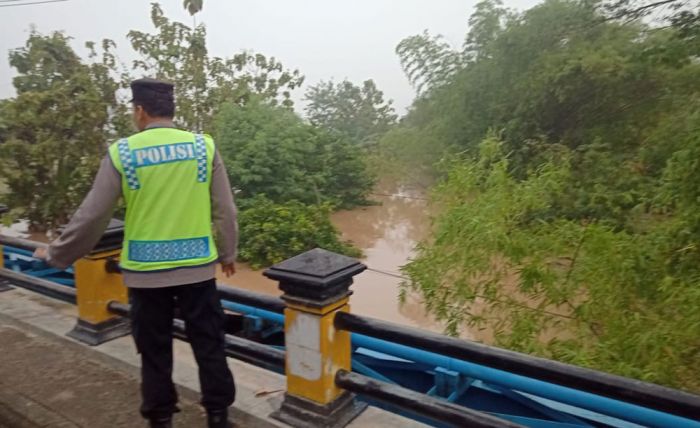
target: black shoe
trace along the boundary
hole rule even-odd
[[[207,410],[208,428],[230,428],[230,424],[228,422],[228,410],[226,407],[225,409]]]
[[[155,418],[149,419],[149,427],[152,428],[172,428],[172,417],[167,417]]]

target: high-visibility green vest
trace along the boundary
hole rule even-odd
[[[121,175],[123,194],[126,202],[125,235],[120,264],[123,269],[134,271],[154,271],[209,264],[217,260],[218,256],[212,234],[210,186],[215,148],[211,137],[192,133],[172,128],[151,128],[110,145],[109,154],[114,165]]]

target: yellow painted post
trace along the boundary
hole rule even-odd
[[[356,401],[353,395],[335,386],[335,375],[339,369],[351,370],[351,345],[349,332],[335,330],[333,322],[336,313],[349,310],[350,286],[354,276],[366,269],[365,265],[351,258],[320,249],[315,249],[275,265],[264,272],[265,276],[278,281],[287,305],[285,312],[285,337],[287,390],[281,407],[272,416],[294,427],[344,427],[367,406]]]
[[[127,288],[123,285],[121,274],[108,272],[106,268],[108,260],[119,258],[120,250],[92,254],[77,261],[74,265],[75,280],[79,318],[75,328],[67,335],[88,344],[96,345],[115,338],[123,336],[129,333],[129,324],[126,320],[109,312],[107,306],[110,301],[128,302]]]
[[[122,275],[107,266],[118,261],[121,252],[120,245],[114,242],[120,242],[123,235],[123,227],[121,222],[112,221],[107,231],[93,253],[77,261],[73,266],[74,271],[78,310],[78,320],[73,330],[69,332],[68,336],[93,346],[130,333],[130,327],[127,319],[111,314],[108,310],[108,302],[115,301],[128,304],[128,294],[127,289],[123,284]]]

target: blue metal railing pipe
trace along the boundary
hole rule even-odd
[[[281,324],[284,324],[284,315],[266,310],[226,300],[222,300],[222,306],[227,309],[236,312],[243,314],[255,316],[259,317],[266,320]]]
[[[609,398],[507,372],[482,365],[460,360],[407,346],[359,334],[352,333],[352,346],[362,347],[411,361],[449,369],[480,380],[567,404],[646,426],[659,427],[700,428],[700,422]],[[221,301],[230,309],[240,313],[254,315],[273,322],[284,323],[284,315],[233,302]]]
[[[46,280],[10,270],[5,268],[0,268],[0,277],[8,280],[10,284],[25,288],[38,293],[70,303],[76,304],[76,291],[73,287],[60,285],[51,281]]]
[[[15,254],[28,257],[33,257],[33,251],[29,250],[24,250],[16,247],[4,246],[3,247],[4,253],[7,254]]]
[[[242,289],[224,285],[218,285],[217,290],[221,299],[231,301],[277,313],[282,314],[286,306],[285,302],[278,297],[270,296]]]

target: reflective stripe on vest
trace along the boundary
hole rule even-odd
[[[152,262],[177,261],[189,259],[209,257],[210,254],[208,237],[198,237],[200,238],[183,239],[164,241],[139,241],[133,240],[129,241],[129,259],[133,261],[142,262]]]
[[[199,134],[195,134],[195,150],[197,158],[197,180],[200,182],[206,182],[207,178],[207,166],[206,147],[203,135]]]
[[[118,143],[119,154],[122,165],[127,183],[130,189],[135,190],[139,189],[140,185],[133,162],[130,150],[128,144],[128,139],[121,139]]]

